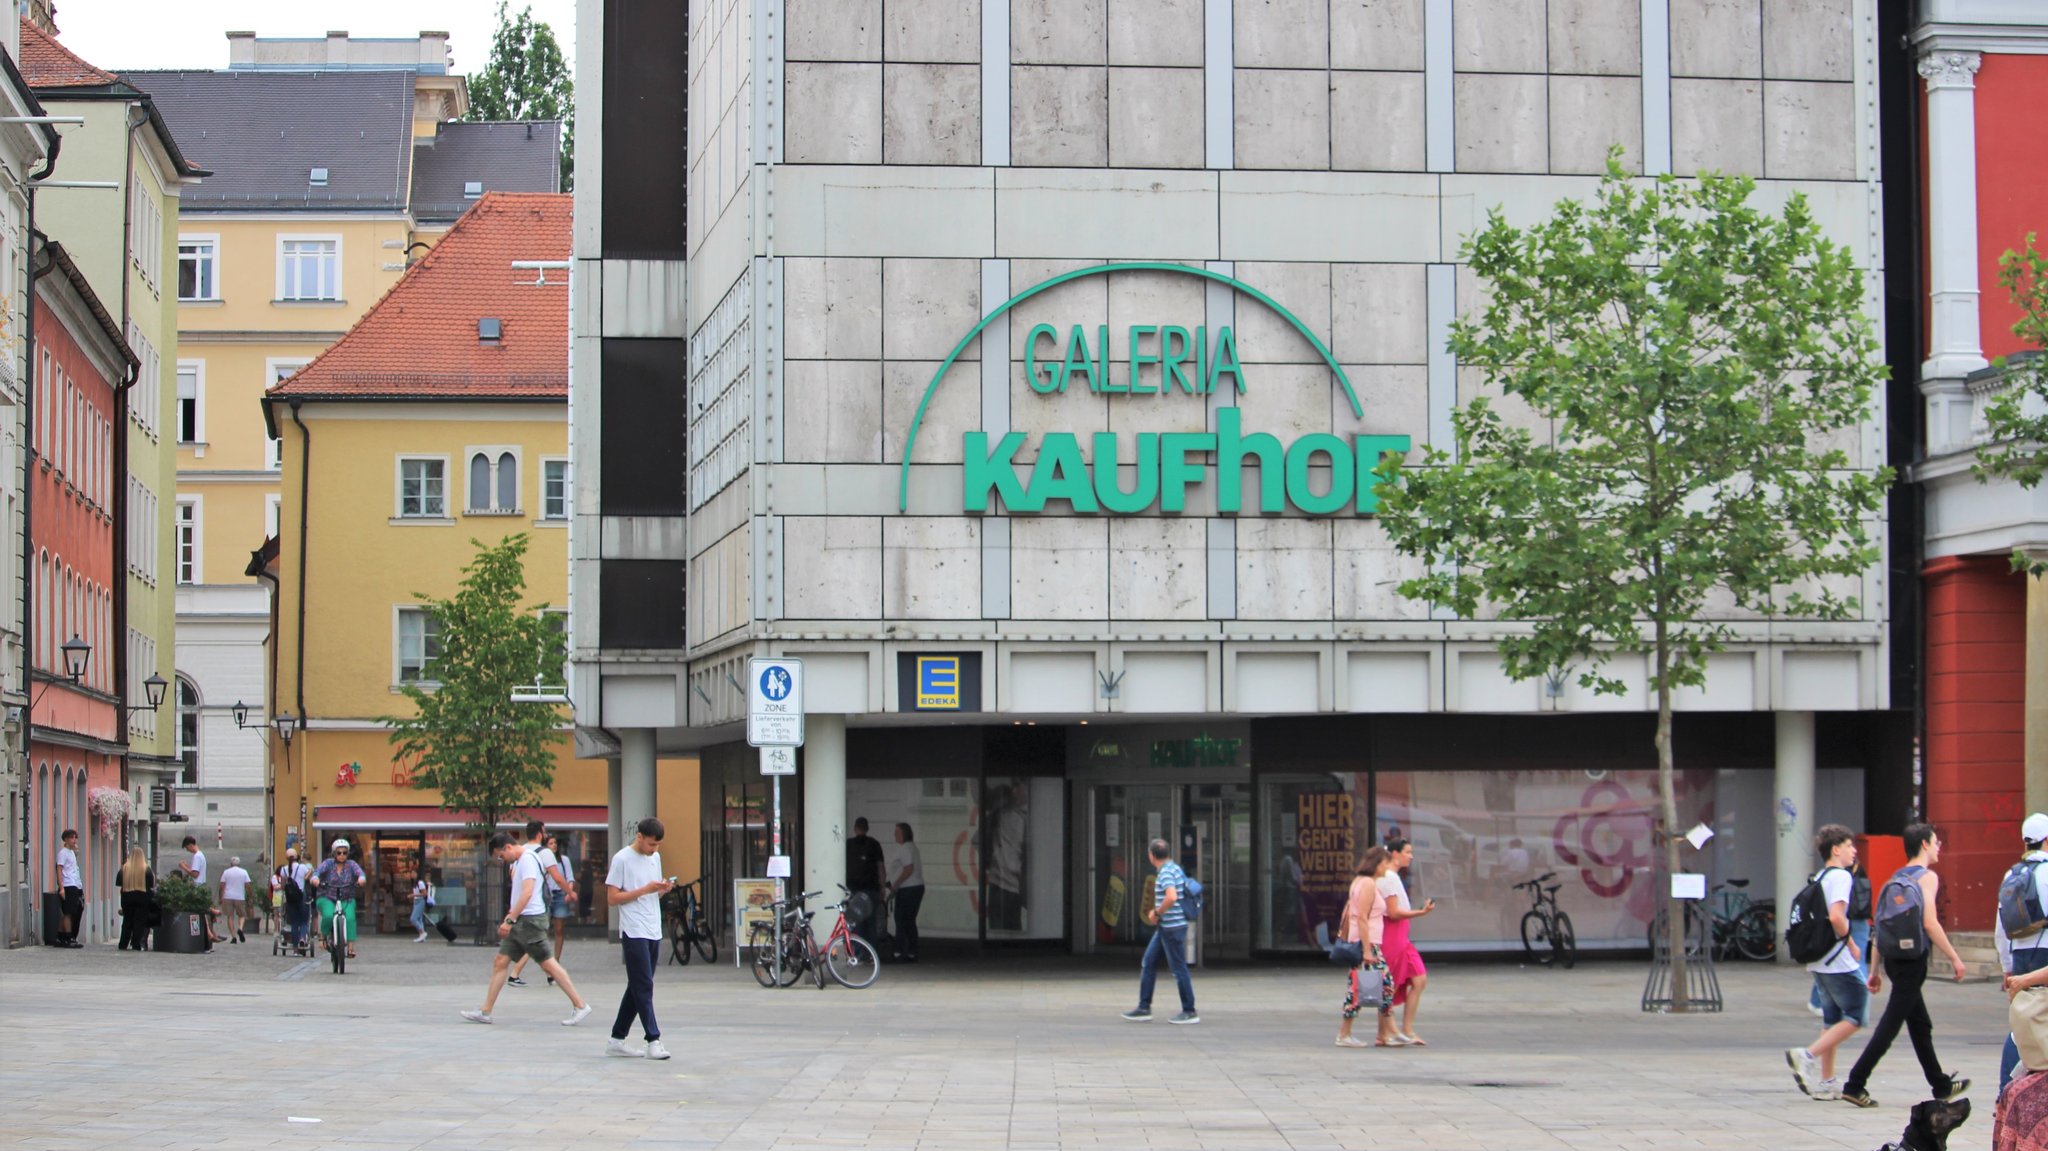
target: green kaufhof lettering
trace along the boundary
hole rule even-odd
[[[1073,324],[1062,356],[1058,328],[1042,322],[1032,328],[1025,339],[1025,377],[1037,394],[1063,394],[1085,376],[1088,389],[1097,394],[1168,395],[1177,391],[1191,396],[1213,394],[1219,381],[1228,377],[1238,394],[1245,394],[1245,381],[1231,327],[1220,327],[1212,340],[1205,325],[1192,330],[1176,325],[1132,325],[1128,330],[1128,358],[1122,379],[1114,377],[1109,360],[1110,328],[1098,324],[1091,347],[1085,328]]]
[[[1124,457],[1124,443],[1112,432],[1093,433],[1091,454],[1084,457],[1078,435],[1059,431],[1043,435],[1027,476],[1016,458],[1028,441],[1024,432],[1008,432],[991,445],[987,431],[966,432],[963,445],[964,511],[988,512],[994,498],[1009,512],[1043,512],[1051,502],[1063,502],[1075,513],[1137,514],[1156,507],[1165,512],[1185,511],[1187,490],[1208,481],[1212,455],[1216,470],[1216,503],[1218,512],[1276,514],[1291,510],[1316,515],[1377,512],[1376,468],[1384,453],[1403,455],[1411,448],[1409,436],[1361,435],[1347,439],[1327,433],[1306,434],[1287,446],[1269,433],[1243,434],[1239,408],[1218,408],[1215,433],[1140,433],[1134,438],[1135,456]],[[1251,463],[1259,467],[1254,507],[1247,509],[1243,469]]]

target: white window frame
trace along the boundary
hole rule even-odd
[[[541,456],[538,480],[539,514],[537,522],[555,524],[566,523],[572,515],[574,484],[573,470],[568,456]],[[561,464],[563,475],[562,513],[558,516],[549,515],[548,470],[554,464]]]
[[[280,303],[339,303],[345,300],[343,281],[343,236],[338,233],[279,233],[277,239],[275,252],[276,270],[276,292],[273,300]],[[334,245],[333,295],[327,296],[292,296],[286,294],[287,277],[286,245],[292,243],[313,243],[330,242]]]
[[[445,523],[452,522],[453,514],[449,507],[452,495],[449,477],[449,458],[446,454],[426,453],[400,453],[394,459],[394,489],[393,522],[410,522]],[[408,462],[439,462],[442,468],[441,510],[436,514],[407,514],[404,510],[404,469]]]
[[[312,362],[311,358],[301,357],[268,357],[265,362],[266,382],[265,393],[277,386],[284,378],[301,370]],[[283,442],[281,437],[273,438],[266,436],[265,457],[265,469],[272,471],[281,471]]]
[[[182,446],[204,447],[206,443],[205,422],[206,360],[200,359],[181,359],[176,361],[177,375],[181,377],[187,369],[192,369],[195,378],[193,436],[188,440],[180,438],[177,442]],[[182,432],[182,409],[178,414],[178,432]],[[182,397],[178,399],[182,408]]]
[[[461,457],[462,465],[460,470],[463,486],[461,515],[508,516],[522,514],[525,472],[523,450],[520,446],[507,444],[465,446]],[[471,500],[470,462],[480,452],[488,457],[489,490],[488,497],[480,508]],[[518,474],[514,488],[514,507],[500,507],[496,501],[501,458],[508,453],[513,457],[514,467]]]
[[[281,530],[281,505],[282,497],[280,493],[268,493],[265,499],[265,516],[266,538],[272,538],[278,536]]]
[[[424,676],[424,665],[428,658],[425,649],[425,622],[430,618],[425,609],[414,605],[394,605],[392,620],[392,658],[391,662],[392,676],[391,682],[394,690],[410,684],[425,687],[438,686],[439,681],[429,679]],[[422,620],[422,628],[421,675],[411,680],[404,679],[403,620],[416,616]]]
[[[203,497],[198,495],[177,497],[174,519],[174,583],[185,586],[196,586],[203,583]],[[187,574],[184,552],[188,545],[185,535],[189,526],[191,556],[189,578],[185,578]],[[188,508],[192,512],[188,521],[185,513]]]
[[[209,252],[203,257],[194,256],[194,263],[205,268],[210,292],[185,297],[180,290],[179,302],[220,302],[221,234],[197,234],[181,233],[178,237],[178,278],[182,282],[182,270],[187,258],[184,249],[186,245],[205,245]]]

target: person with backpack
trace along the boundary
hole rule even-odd
[[[1870,951],[1871,919],[1873,900],[1870,878],[1860,859],[1852,871],[1854,882],[1848,915],[1851,935],[1863,957],[1859,970],[1859,975],[1867,981],[1871,973]],[[1821,998],[1817,988],[1809,987],[1809,1012],[1818,1018],[1823,1014]]]
[[[2021,977],[2048,968],[2048,870],[2040,865],[2048,862],[2048,814],[2032,813],[2022,822],[2021,833],[2025,854],[2005,875],[2000,884],[1994,934],[2007,992]],[[2001,1091],[2022,1070],[2016,1041],[2008,1034],[2003,1047],[1999,1082]],[[2032,985],[2041,981],[2035,978],[2022,985]]]
[[[1157,968],[1162,956],[1172,969],[1183,1010],[1168,1021],[1176,1025],[1200,1024],[1186,957],[1189,911],[1181,902],[1191,894],[1191,884],[1180,865],[1171,858],[1169,843],[1163,839],[1153,839],[1148,846],[1148,857],[1155,870],[1154,903],[1144,916],[1156,929],[1142,959],[1138,1006],[1121,1017],[1132,1022],[1149,1022]]]
[[[1824,865],[1794,899],[1786,939],[1792,960],[1804,963],[1823,1001],[1823,1030],[1813,1045],[1788,1049],[1784,1055],[1800,1089],[1813,1099],[1830,1100],[1840,1097],[1840,1085],[1833,1075],[1835,1050],[1866,1023],[1870,991],[1860,972],[1861,951],[1851,935],[1847,913],[1854,886],[1851,870],[1858,855],[1852,832],[1840,824],[1827,824],[1816,833],[1816,847]]]
[[[286,859],[272,876],[273,905],[282,908],[285,936],[294,948],[304,947],[309,927],[309,905],[305,888],[312,869],[300,860],[297,847],[286,849]]]
[[[1941,925],[1936,908],[1939,878],[1931,869],[1939,860],[1942,844],[1934,827],[1919,821],[1904,828],[1903,845],[1910,858],[1881,888],[1874,918],[1875,949],[1882,970],[1873,970],[1866,983],[1873,994],[1880,990],[1887,974],[1893,987],[1875,1030],[1841,1088],[1841,1099],[1863,1108],[1877,1106],[1866,1090],[1870,1075],[1904,1026],[1934,1097],[1945,1102],[1966,1094],[1971,1081],[1943,1070],[1933,1045],[1932,1026],[1922,990],[1930,968],[1930,944],[1947,958],[1957,982],[1965,978],[1966,968]]]

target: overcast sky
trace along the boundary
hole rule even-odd
[[[227,30],[252,30],[262,37],[320,37],[330,30],[347,30],[353,36],[369,38],[414,37],[421,30],[448,31],[456,72],[471,73],[486,64],[496,21],[497,0],[291,0],[177,0],[58,0],[56,17],[62,43],[94,65],[113,71],[144,68],[221,68],[227,64]],[[530,6],[537,21],[549,24],[572,63],[575,43],[574,0],[513,0],[511,11]]]

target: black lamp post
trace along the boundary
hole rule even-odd
[[[75,634],[72,638],[61,645],[60,649],[63,657],[67,677],[75,683],[83,679],[91,653],[91,646]]]
[[[248,726],[247,722],[249,710],[244,702],[237,700],[231,710],[234,721],[238,729],[244,729]]]
[[[295,732],[301,724],[300,720],[289,711],[285,711],[276,716],[274,720],[274,726],[288,753]]]

